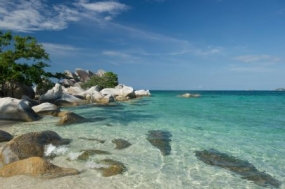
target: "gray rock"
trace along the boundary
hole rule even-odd
[[[0,142],[5,142],[9,141],[13,139],[13,136],[7,132],[2,130],[0,130]]]
[[[0,119],[12,120],[27,121],[34,121],[39,119],[40,118],[33,110],[30,106],[26,104],[25,100],[21,100],[13,98],[7,97],[3,98],[0,98]]]

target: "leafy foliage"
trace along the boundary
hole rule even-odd
[[[7,96],[7,91],[9,90],[14,91],[18,83],[23,84],[30,86],[34,84],[38,85],[42,85],[45,80],[51,77],[54,77],[59,79],[64,76],[60,73],[53,74],[43,69],[50,66],[44,62],[49,61],[49,56],[46,52],[42,45],[38,44],[37,40],[30,36],[25,37],[17,36],[12,36],[11,32],[4,33],[0,30],[0,83],[2,95]]]
[[[112,72],[105,72],[101,77],[97,75],[93,75],[90,80],[86,82],[81,85],[84,88],[89,88],[96,85],[102,88],[110,88],[114,87],[118,85],[118,78],[117,74],[116,74]]]

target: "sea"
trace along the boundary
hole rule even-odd
[[[25,176],[16,176],[8,178],[0,178],[0,189],[7,189],[15,188],[20,189],[58,189],[76,188],[89,189],[201,189],[232,189],[285,188],[285,92],[279,91],[186,91],[151,91],[151,96],[136,99],[124,102],[118,102],[108,105],[91,104],[82,106],[61,108],[62,111],[71,111],[88,119],[87,122],[73,124],[65,126],[57,126],[58,118],[50,116],[44,116],[40,121],[20,123],[4,128],[5,130],[16,136],[29,132],[49,130],[57,132],[61,137],[72,139],[70,145],[57,147],[51,146],[46,147],[47,156],[52,153],[57,156],[50,160],[53,164],[63,167],[75,168],[82,172],[78,175],[69,176],[47,180]],[[268,184],[250,179],[242,173],[228,168],[234,163],[241,163],[252,168],[262,175],[267,175],[269,179],[274,179],[278,184]],[[150,131],[159,131],[167,133],[171,149],[169,154],[163,155],[159,149],[147,140]],[[111,159],[123,163],[126,168],[124,173],[104,178],[98,168],[102,167],[100,161],[104,159]],[[108,151],[110,155],[94,155],[85,160],[77,160],[83,149],[94,149]],[[211,157],[222,155],[220,159],[202,161],[197,155],[197,151],[218,152]],[[114,139],[124,139],[133,145],[123,149],[115,149]],[[185,93],[199,94],[199,97],[184,98],[180,96]]]

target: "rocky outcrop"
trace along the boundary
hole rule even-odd
[[[36,106],[33,106],[32,109],[37,113],[42,115],[49,114],[54,114],[54,113],[59,111],[59,108],[55,105],[47,102]]]
[[[10,164],[3,166],[0,170],[0,176],[3,177],[9,177],[17,175],[24,175],[42,178],[48,179],[61,177],[71,175],[76,175],[80,173],[78,170],[71,168],[64,168],[56,166],[45,160],[39,157],[31,157],[26,159],[14,162]]]
[[[241,178],[246,179],[252,181],[256,184],[263,187],[275,188],[279,188],[281,184],[281,182],[275,179],[271,176],[263,172],[258,171],[255,166],[244,160],[241,160],[237,158],[224,153],[222,153],[214,149],[208,149],[210,150],[195,151],[195,154],[198,159],[209,165],[220,167],[228,170],[241,176]]]
[[[39,157],[43,157],[44,155],[44,146],[48,144],[52,144],[57,146],[60,145],[65,145],[70,143],[70,140],[61,138],[56,132],[52,131],[44,131],[40,132],[32,132],[21,135],[13,139],[6,144],[3,148],[0,155],[1,161],[5,164],[7,164],[20,160],[35,156]]]
[[[65,91],[63,92],[68,94],[75,95],[79,95],[83,96],[84,95],[80,95],[85,92],[81,87],[76,86],[72,86],[70,87],[62,89]]]
[[[2,130],[0,130],[0,142],[5,142],[9,141],[13,139],[13,136],[7,132]]]
[[[39,102],[33,99],[32,99],[25,95],[23,95],[22,98],[23,100],[28,101],[31,107],[34,106],[39,105]]]
[[[90,80],[90,75],[85,71],[79,68],[76,68],[75,72],[76,74],[79,78],[81,82],[85,82],[89,80]]]
[[[69,94],[63,93],[63,87],[59,84],[57,83],[52,89],[47,91],[48,92],[43,95],[41,95],[39,100],[41,103],[46,102],[54,103],[55,104],[59,106],[69,105],[73,105],[84,104],[85,102],[85,101],[81,99]]]
[[[200,94],[196,94],[184,93],[184,94],[177,96],[179,97],[188,98],[193,97],[197,97],[195,98],[202,96]]]
[[[148,91],[150,90],[138,90],[134,91],[134,92],[137,98],[138,97],[151,96],[150,92]]]
[[[127,141],[123,139],[114,139],[113,141],[112,139],[112,144],[113,142],[116,146],[115,149],[124,149],[132,145],[132,144]]]
[[[171,151],[171,147],[170,144],[172,135],[171,133],[167,131],[155,130],[151,130],[147,135],[147,140],[154,146],[158,148],[161,152],[163,156],[170,155]]]
[[[25,100],[21,100],[13,98],[7,97],[3,98],[0,98],[0,119],[14,120],[25,121],[29,121],[27,122],[38,120],[40,117],[34,112],[32,108],[25,103]]]
[[[61,98],[61,97],[63,93],[62,86],[60,84],[56,83],[54,87],[46,92],[45,94],[41,95],[39,101],[41,102],[39,103],[48,102],[53,102],[58,99]]]
[[[111,95],[115,97],[120,96],[123,98],[121,99],[125,99],[134,98],[135,96],[134,89],[131,87],[123,85],[118,85],[117,87],[113,88],[105,88],[99,92],[101,93],[101,94],[106,96],[107,95]]]
[[[60,121],[56,124],[60,126],[74,124],[72,123],[77,123],[86,121],[87,120],[83,117],[72,112],[62,112],[58,114],[58,116],[61,117]]]

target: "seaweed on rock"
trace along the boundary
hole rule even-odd
[[[170,155],[171,153],[171,146],[170,144],[172,135],[171,133],[167,131],[157,130],[150,130],[148,134],[147,135],[147,140],[154,146],[158,148],[161,152],[163,156]]]
[[[264,173],[266,172],[261,172],[256,169],[256,167],[247,161],[238,159],[225,153],[222,153],[214,149],[208,149],[210,150],[195,151],[195,154],[197,158],[207,164],[220,167],[226,169],[235,173],[242,176],[241,177],[241,178],[249,180],[260,186],[266,187],[270,187],[279,188],[281,184],[281,182],[277,180],[268,174]]]

